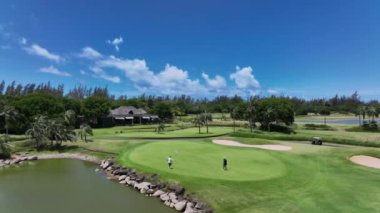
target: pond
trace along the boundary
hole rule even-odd
[[[125,212],[142,213],[146,212],[165,213],[175,212],[175,211],[163,205],[158,199],[145,196],[130,188],[108,180],[104,175],[94,172],[96,165],[78,160],[60,159],[54,159],[50,160],[41,160],[24,164],[16,167],[4,168],[0,168],[0,213],[52,213],[82,212],[101,213],[108,212],[117,213]]]
[[[357,119],[347,119],[335,120],[331,120],[327,119],[326,122],[328,124],[342,124],[355,125],[359,125],[359,120]],[[297,120],[294,122],[299,123],[319,123],[323,124],[324,122],[324,120]],[[380,119],[377,119],[376,122],[380,123]]]

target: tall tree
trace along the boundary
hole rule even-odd
[[[87,124],[82,124],[80,127],[79,134],[81,138],[81,140],[85,139],[84,140],[87,144],[87,135],[91,135],[91,136],[93,135],[93,131],[91,127],[92,126],[90,126]]]
[[[11,122],[15,122],[17,119],[19,114],[17,110],[16,110],[14,106],[6,105],[5,105],[0,113],[0,116],[3,117],[5,123],[4,125],[6,132],[7,137],[9,133],[9,126]]]
[[[48,140],[47,133],[47,128],[48,122],[46,117],[45,116],[41,116],[37,118],[35,122],[31,123],[31,127],[26,131],[26,135],[29,136],[33,146],[37,149],[39,149],[43,147]]]
[[[6,135],[4,135],[0,137],[0,159],[6,159],[10,157],[11,155],[11,150],[10,146],[8,142],[9,142],[8,136]]]

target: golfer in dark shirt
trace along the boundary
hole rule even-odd
[[[223,169],[226,170],[227,170],[227,164],[228,162],[226,157],[224,157],[223,160]]]

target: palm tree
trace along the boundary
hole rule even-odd
[[[264,112],[265,120],[266,118],[267,128],[270,133],[270,129],[271,119],[274,113],[274,109],[270,107]]]
[[[233,119],[233,131],[235,134],[236,130],[236,124],[235,120],[237,116],[238,112],[238,110],[236,106],[232,111],[231,116]]]
[[[367,113],[369,117],[369,119],[372,118],[372,122],[376,121],[375,120],[375,117],[378,117],[379,115],[377,108],[373,106],[371,106],[367,108]]]
[[[87,124],[82,124],[80,127],[80,131],[79,133],[81,137],[81,139],[82,141],[84,137],[84,140],[87,144],[87,135],[91,135],[92,137],[93,133],[92,128]]]
[[[9,144],[8,143],[9,139],[7,137],[9,136],[5,135],[1,137],[0,138],[0,159],[6,159],[10,157],[11,155],[11,149]]]
[[[41,147],[48,139],[47,134],[47,127],[48,123],[45,116],[40,116],[36,121],[31,124],[31,128],[26,131],[26,135],[33,141],[34,141],[34,144],[37,149]]]
[[[253,132],[253,128],[255,124],[254,118],[254,114],[258,113],[257,112],[257,98],[253,97],[251,97],[249,101],[249,105],[247,111],[248,117],[247,115],[249,122],[250,130],[251,134]]]
[[[204,113],[205,114],[200,115],[202,116],[200,117],[204,124],[205,124],[206,128],[206,132],[208,135],[209,131],[208,120],[210,119],[211,121],[211,115],[207,113],[206,109]]]
[[[362,120],[364,121],[366,115],[367,109],[367,107],[365,106],[360,106],[357,110],[355,114],[358,116],[359,120],[359,124],[361,127],[362,123]],[[362,119],[361,118],[362,116]]]
[[[3,109],[0,113],[0,116],[4,118],[5,124],[6,135],[8,136],[9,131],[9,127],[10,123],[16,121],[18,117],[18,112],[14,107],[9,105],[5,105]]]
[[[199,115],[193,120],[193,124],[197,126],[198,126],[199,130],[199,134],[201,134],[201,126],[205,124],[204,123],[203,119],[200,118]]]
[[[165,124],[160,122],[157,128],[157,134],[159,134],[162,130],[163,132],[165,128]]]
[[[76,122],[76,114],[74,110],[67,110],[66,112],[65,110],[64,119],[66,124],[71,127],[74,127]]]

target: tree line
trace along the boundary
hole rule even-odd
[[[75,113],[78,119],[73,127],[78,128],[81,124],[86,123],[94,127],[99,127],[103,125],[103,119],[109,115],[109,110],[121,106],[134,106],[138,108],[143,108],[151,114],[156,114],[160,117],[169,120],[175,117],[179,117],[191,114],[199,114],[204,112],[230,114],[232,118],[237,120],[262,121],[264,126],[271,127],[267,124],[279,119],[285,123],[291,123],[294,115],[304,115],[311,113],[327,115],[333,112],[363,114],[359,112],[362,106],[378,110],[380,105],[378,101],[365,102],[361,100],[358,93],[356,92],[350,96],[335,96],[329,99],[313,99],[309,100],[293,97],[258,97],[258,96],[246,98],[238,96],[218,96],[214,98],[195,98],[187,95],[171,96],[167,96],[141,95],[137,97],[132,97],[122,96],[116,97],[110,94],[107,87],[99,87],[89,88],[80,85],[73,88],[64,93],[64,85],[59,85],[55,86],[50,83],[32,84],[28,84],[24,85],[13,82],[7,85],[4,81],[0,83],[0,112],[6,111],[7,107],[13,107],[19,114],[17,125],[11,121],[6,128],[5,123],[5,117],[0,115],[0,132],[10,131],[12,133],[24,133],[37,118],[41,115],[51,119],[57,119],[62,117],[66,111],[71,110]]]

